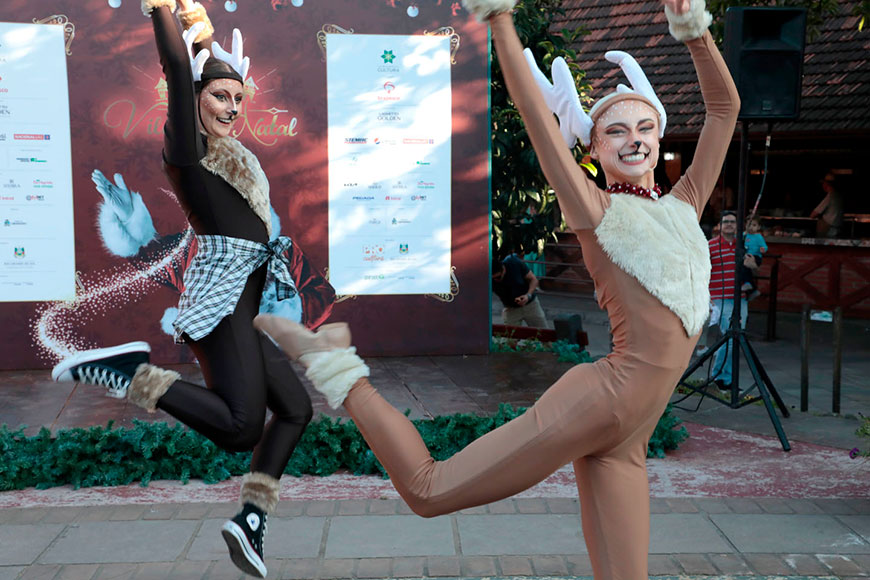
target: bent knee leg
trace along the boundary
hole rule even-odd
[[[264,426],[262,423],[257,424],[249,423],[239,423],[233,431],[227,433],[226,439],[219,446],[223,449],[230,452],[240,452],[251,451],[258,444],[262,437]]]

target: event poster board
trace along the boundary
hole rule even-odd
[[[234,27],[243,32],[245,53],[252,61],[234,137],[257,157],[269,181],[274,231],[293,239],[297,281],[304,286],[302,312],[307,324],[341,321],[350,323],[355,345],[364,356],[487,353],[490,342],[491,299],[489,292],[489,204],[488,29],[455,3],[416,4],[403,0],[320,0],[294,4],[288,0],[236,2],[231,12],[222,1],[203,1],[215,29],[214,39],[228,49]],[[195,252],[194,235],[162,169],[163,128],[169,96],[156,49],[151,21],[142,14],[139,1],[71,0],[3,0],[0,4],[0,21],[50,28],[63,38],[68,75],[72,174],[74,238],[53,244],[53,253],[75,252],[75,299],[0,303],[0,326],[6,347],[0,352],[0,369],[50,368],[60,358],[77,350],[142,340],[150,343],[155,364],[191,363],[191,349],[173,342],[171,324],[184,282],[184,271]],[[448,242],[439,247],[438,286],[419,288],[423,293],[330,294],[323,291],[324,280],[342,285],[332,268],[329,234],[330,159],[326,38],[336,34],[351,36],[386,35],[410,39],[433,37],[438,46],[449,46],[449,70],[439,70],[440,85],[450,87],[439,130],[444,145],[435,151],[439,170],[449,175],[444,190],[446,215],[438,216],[439,229]],[[139,234],[153,226],[153,237],[141,248],[123,236],[134,210]]]
[[[25,302],[73,299],[75,291],[75,259],[73,221],[69,109],[64,32],[59,26],[0,22],[0,302]]]
[[[417,35],[407,36],[394,35],[332,34],[327,35],[327,89],[329,128],[329,232],[330,280],[339,295],[410,294],[449,294],[450,288],[451,225],[450,221],[451,125],[450,41],[447,37]]]

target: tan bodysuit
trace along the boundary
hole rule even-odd
[[[557,194],[563,212],[582,245],[584,260],[595,282],[600,305],[607,310],[612,326],[614,349],[606,358],[569,369],[524,415],[478,439],[446,461],[434,461],[411,422],[378,394],[365,378],[358,380],[344,401],[346,408],[389,474],[396,489],[417,514],[430,517],[502,499],[531,487],[568,462],[573,462],[581,502],[582,526],[596,579],[646,579],[649,538],[649,495],[645,463],[647,443],[674,387],[686,367],[708,308],[709,256],[697,222],[718,175],[733,132],[740,99],[709,33],[687,43],[697,70],[708,114],[692,166],[669,194],[658,201],[602,192],[583,172],[565,146],[552,113],[547,109],[527,66],[509,13],[491,18],[494,41],[510,94],[520,111],[545,174]]]

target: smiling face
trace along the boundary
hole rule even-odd
[[[218,79],[208,82],[199,94],[199,111],[203,132],[214,137],[225,137],[230,134],[242,100],[244,87],[241,82],[233,79]]]
[[[737,219],[735,215],[731,214],[727,214],[722,216],[720,223],[720,232],[723,237],[729,240],[733,238],[736,234],[737,226]]]
[[[590,155],[599,161],[609,184],[622,182],[649,188],[654,186],[653,170],[656,166],[659,155],[659,120],[657,111],[645,102],[634,99],[627,99],[615,103],[606,109],[597,117],[593,131]]]

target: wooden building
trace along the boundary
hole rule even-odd
[[[870,317],[870,109],[870,26],[859,32],[858,17],[850,15],[858,1],[848,0],[839,3],[840,14],[826,19],[805,46],[799,119],[793,121],[753,122],[749,125],[751,147],[747,207],[752,208],[761,192],[758,214],[772,255],[778,255],[778,309],[795,311],[808,304],[816,308],[842,307],[847,316]],[[552,29],[579,28],[587,32],[577,41],[578,63],[593,87],[592,97],[608,94],[617,84],[627,82],[619,68],[603,59],[606,50],[623,50],[637,58],[668,112],[668,126],[662,143],[663,181],[676,180],[691,162],[695,144],[704,120],[704,108],[688,49],[670,36],[660,3],[607,0],[563,0],[564,15],[556,16]],[[824,196],[820,182],[828,172],[836,173],[837,187],[844,197],[846,218],[837,239],[816,238],[816,221],[808,216]],[[736,209],[740,131],[739,126],[706,219],[708,226],[714,224],[720,208]],[[765,308],[766,295],[753,302],[753,308]],[[769,134],[771,144],[766,151],[765,140]],[[766,273],[774,261],[769,259]]]

